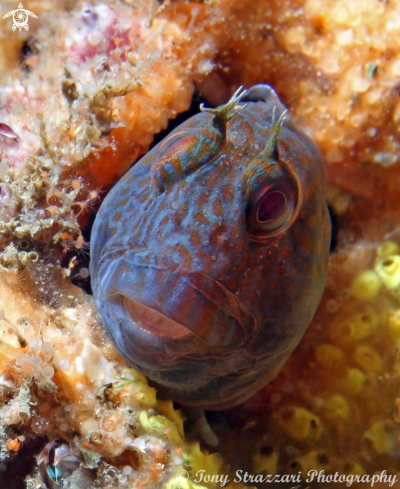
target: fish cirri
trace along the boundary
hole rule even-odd
[[[323,292],[330,239],[330,223],[325,197],[325,178],[323,162],[316,146],[290,119],[275,92],[268,85],[257,85],[247,91],[238,90],[228,103],[216,109],[204,109],[174,130],[145,156],[118,182],[105,199],[96,218],[92,234],[91,273],[94,296],[102,322],[120,354],[133,366],[151,378],[162,392],[180,403],[212,409],[221,409],[242,402],[275,377],[309,325]]]

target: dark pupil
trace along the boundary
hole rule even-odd
[[[286,209],[286,197],[282,192],[278,191],[273,191],[266,194],[262,200],[260,204],[258,209],[257,218],[259,222],[265,222],[275,220],[281,217],[284,213]]]

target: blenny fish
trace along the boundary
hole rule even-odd
[[[316,146],[293,122],[273,89],[267,85],[257,85],[247,91],[240,89],[226,104],[215,109],[201,107],[202,111],[175,129],[136,164],[115,186],[106,197],[96,218],[92,233],[91,270],[93,293],[102,322],[120,354],[130,364],[153,380],[160,392],[183,404],[210,409],[226,408],[244,401],[276,376],[303,335],[313,316],[324,289],[330,238],[330,222],[325,197],[325,178],[323,161]]]

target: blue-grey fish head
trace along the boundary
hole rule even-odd
[[[284,107],[269,86],[256,86],[226,109],[229,116],[204,111],[178,127],[134,166],[106,197],[96,218],[92,236],[91,276],[95,300],[104,325],[120,353],[127,361],[161,385],[172,398],[179,401],[211,407],[227,406],[244,400],[274,377],[299,341],[312,318],[323,291],[330,238],[330,227],[325,198],[325,180],[323,163],[317,148],[288,118],[284,119]]]

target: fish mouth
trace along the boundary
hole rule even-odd
[[[160,337],[171,338],[181,338],[191,334],[190,330],[154,309],[146,306],[128,297],[123,296],[122,303],[130,318],[140,330],[146,333]]]
[[[207,347],[225,347],[239,349],[247,347],[254,337],[257,326],[256,317],[248,310],[239,297],[229,290],[222,282],[201,271],[192,271],[178,267],[164,254],[145,249],[133,249],[124,253],[124,257],[114,257],[103,261],[99,274],[101,278],[99,285],[105,298],[110,319],[115,324],[120,324],[128,342],[129,336],[136,337],[135,330],[138,334],[136,340],[151,345],[156,341],[160,348],[168,343],[168,348],[181,350],[184,343],[189,347],[194,340],[201,349],[200,343]]]
[[[223,284],[202,272],[195,272],[176,275],[174,280],[167,279],[164,283],[159,275],[156,286],[153,282],[140,285],[147,287],[153,287],[154,293],[152,297],[143,297],[141,290],[135,286],[125,290],[119,291],[119,302],[134,327],[150,337],[157,337],[161,340],[194,340],[193,336],[200,340],[204,344],[213,347],[224,347],[245,348],[251,340],[256,326],[256,319],[242,304],[240,300],[223,286]]]

